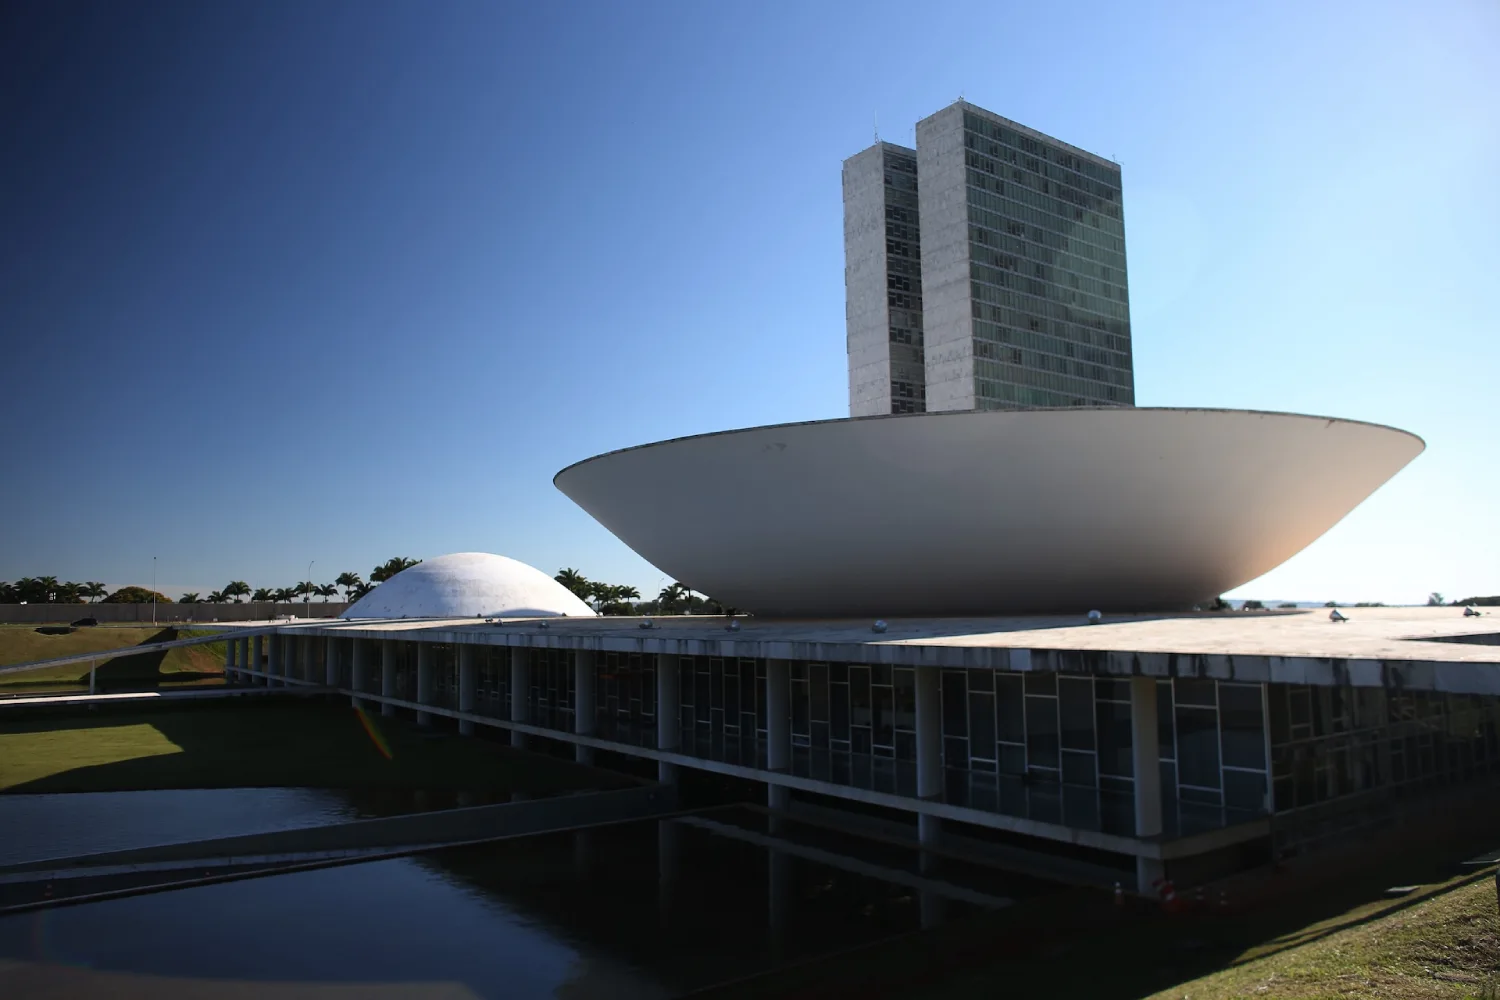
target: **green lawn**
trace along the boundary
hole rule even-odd
[[[1480,998],[1494,1000],[1500,996],[1500,928],[1493,868],[1482,873],[1426,887],[1408,897],[1362,906],[1336,919],[1309,926],[1286,939],[1249,950],[1233,967],[1159,992],[1150,1000],[1230,1000],[1234,998],[1297,998],[1301,1000],[1371,996],[1411,1000],[1418,998]]]
[[[85,717],[33,716],[22,720],[0,717],[0,792],[66,792],[172,788],[285,786],[357,789],[416,789],[488,792],[627,786],[629,779],[546,756],[515,751],[485,739],[431,736],[410,723],[375,716],[374,722],[388,742],[393,756],[388,760],[379,754],[350,706],[321,700],[236,701],[93,713]]]
[[[122,651],[132,646],[208,634],[201,631],[146,627],[84,627],[66,635],[45,635],[31,625],[0,625],[0,666],[88,653]],[[95,680],[99,690],[150,688],[162,683],[173,684],[221,683],[224,643],[218,642],[160,652],[101,659]],[[89,675],[87,663],[0,675],[0,693],[13,694],[87,690]]]

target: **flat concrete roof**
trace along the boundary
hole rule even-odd
[[[1328,609],[1109,615],[1093,626],[1082,616],[889,619],[885,633],[874,633],[870,620],[738,618],[739,630],[728,631],[725,618],[696,616],[524,619],[488,623],[467,619],[298,622],[288,632],[583,650],[867,663],[927,667],[965,667],[1094,674],[1210,677],[1225,680],[1389,687],[1500,695],[1500,617],[1487,608],[1479,618],[1452,607],[1341,608],[1349,621],[1330,622]]]

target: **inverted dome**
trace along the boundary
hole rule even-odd
[[[467,551],[426,560],[395,575],[348,608],[340,617],[347,619],[401,618],[594,616],[595,612],[570,591],[538,569],[505,556]]]
[[[771,426],[677,439],[604,454],[565,468],[553,480],[559,489],[662,572],[730,606],[764,614],[888,616],[1183,608],[1214,597],[1267,572],[1318,538],[1424,449],[1421,439],[1403,431],[1355,421],[1265,412],[1131,408],[936,412]]]

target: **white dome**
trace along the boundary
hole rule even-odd
[[[570,591],[539,570],[515,560],[490,553],[468,552],[451,554],[424,561],[397,574],[352,605],[339,617],[347,619],[500,617],[594,616],[595,612]]]

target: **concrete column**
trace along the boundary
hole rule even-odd
[[[237,662],[238,640],[226,638],[225,647],[224,676],[226,684],[235,684],[238,680]]]
[[[251,638],[251,662],[252,668],[258,675],[263,673],[265,669],[263,655],[263,636],[257,635]],[[265,676],[257,676],[252,679],[253,684],[264,686],[267,682]]]
[[[367,681],[369,662],[373,643],[369,640],[356,638],[352,640],[351,687],[355,692],[364,692]],[[355,707],[360,707],[363,703],[362,699],[357,694],[352,697],[352,702]]]
[[[1142,839],[1159,837],[1162,831],[1162,795],[1160,775],[1157,699],[1157,680],[1152,677],[1133,677],[1130,682],[1132,751],[1136,837]],[[1144,894],[1152,891],[1152,883],[1163,877],[1164,867],[1159,859],[1137,858],[1137,891]]]
[[[918,797],[927,800],[940,800],[943,792],[940,675],[936,668],[918,667],[915,671],[916,721],[916,772]],[[941,821],[938,817],[923,813],[918,816],[919,843],[924,846],[934,846],[941,837]],[[929,860],[924,856],[924,864]]]
[[[586,650],[577,650],[574,656],[574,732],[579,735],[594,735],[596,720],[595,677],[595,652]],[[575,744],[575,759],[578,763],[590,765],[594,764],[594,748]]]
[[[417,645],[417,690],[416,699],[419,705],[433,705],[433,691],[434,651],[431,643],[422,642]],[[419,711],[417,715],[418,726],[431,726],[431,713]]]
[[[237,640],[239,648],[238,658],[240,674],[242,682],[248,685],[258,683],[257,679],[250,676],[246,671],[255,667],[251,658],[251,639],[245,638]]]
[[[678,870],[678,846],[677,823],[672,820],[659,820],[657,824],[658,842],[658,901],[660,918],[664,924],[669,917],[674,886],[677,880]]]
[[[657,748],[663,750],[678,750],[680,745],[680,694],[679,657],[674,654],[659,654],[656,659],[656,706]],[[658,762],[658,781],[665,783],[677,783],[677,765],[666,762]]]
[[[282,636],[283,649],[281,661],[282,671],[282,687],[290,687],[292,680],[300,677],[300,664],[299,660],[300,644],[298,636]]]
[[[458,646],[458,707],[461,712],[474,713],[476,705],[476,665],[478,648],[468,643]],[[474,722],[460,719],[458,727],[460,734],[468,736],[474,734]]]
[[[511,721],[521,723],[530,723],[530,670],[529,649],[522,647],[514,647],[510,652]],[[527,745],[526,734],[511,731],[511,746],[522,749]]]
[[[324,684],[332,689],[338,687],[340,679],[340,640],[329,636],[325,641],[325,675]]]
[[[388,699],[396,696],[396,652],[394,640],[381,640],[382,683],[381,688],[382,697]],[[381,710],[382,716],[395,716],[395,707],[388,703],[383,703]]]
[[[280,680],[283,648],[282,637],[277,634],[273,633],[267,636],[267,661],[265,667],[267,675],[267,685],[271,687],[283,686]]]
[[[767,661],[767,768],[772,771],[787,772],[791,766],[790,698],[789,661],[772,659]],[[789,803],[789,792],[786,787],[768,784],[768,806],[774,810],[785,810]]]
[[[299,680],[311,682],[315,680],[313,667],[314,659],[314,638],[310,636],[298,636],[297,641],[297,656],[298,668],[296,676]]]
[[[773,965],[779,965],[784,961],[788,920],[792,906],[792,857],[784,852],[768,847],[768,917],[771,957]]]

